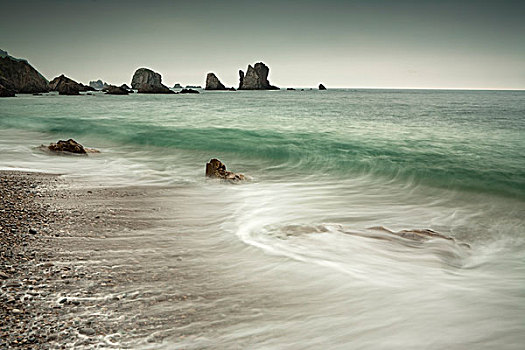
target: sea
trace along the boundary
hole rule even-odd
[[[186,311],[206,314],[184,325],[185,337],[175,325],[164,326],[160,345],[137,339],[124,345],[131,348],[160,349],[523,349],[525,345],[525,91],[330,89],[297,91],[203,91],[199,94],[110,96],[99,92],[83,96],[25,95],[0,100],[0,168],[54,173],[108,187],[163,188],[162,204],[167,210],[167,219],[151,230],[142,232],[149,245],[127,252],[140,263],[165,272],[163,281],[139,286],[174,292],[178,287],[177,270],[162,270],[166,266],[177,266],[176,254],[184,250],[188,273],[195,272],[193,289],[197,296]],[[39,145],[71,138],[102,153],[86,156],[54,156],[39,149]],[[248,181],[233,183],[205,178],[205,163],[217,157],[232,171],[247,175]],[[450,239],[434,236],[416,240],[394,234],[403,230],[431,230]],[[167,311],[151,309],[152,316]],[[114,259],[125,259],[121,250]]]

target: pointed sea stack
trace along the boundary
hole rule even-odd
[[[214,73],[208,73],[206,79],[206,83],[205,90],[228,90],[220,81]]]
[[[319,84],[319,88],[318,86],[319,90],[327,90],[325,86],[323,84]]]
[[[279,88],[271,85],[268,79],[269,69],[264,63],[260,62],[253,66],[249,65],[246,74],[241,70],[239,72],[240,79],[239,90],[279,90]]]

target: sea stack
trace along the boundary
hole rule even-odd
[[[205,90],[228,90],[220,81],[214,73],[208,73],[206,79],[206,83]]]
[[[325,86],[323,84],[319,84],[319,88],[318,86],[319,90],[327,90]]]
[[[246,74],[241,70],[239,72],[240,79],[239,90],[279,90],[279,88],[271,85],[268,79],[269,69],[264,63],[260,62],[253,66],[249,65]]]
[[[153,71],[147,68],[138,68],[135,72],[132,78],[131,85],[132,89],[138,89],[138,93],[146,93],[169,94],[174,94],[174,92],[165,86],[161,83],[162,79],[160,74]]]
[[[49,88],[48,81],[25,60],[12,57],[8,55],[6,51],[2,51],[0,58],[0,96],[14,96],[15,93],[38,93],[49,92]]]

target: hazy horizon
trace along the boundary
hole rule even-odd
[[[412,88],[435,89],[525,89],[525,23],[523,19],[525,4],[518,1],[403,1],[393,2],[384,0],[358,1],[294,1],[283,3],[275,1],[200,1],[192,3],[173,1],[151,1],[146,5],[138,1],[69,1],[63,0],[11,2],[0,0],[0,11],[6,16],[0,24],[0,47],[14,57],[26,59],[49,80],[61,74],[84,83],[99,79],[114,84],[129,84],[134,71],[142,66],[161,73],[164,85],[204,85],[206,74],[213,71],[226,86],[238,87],[238,70],[260,61],[270,66],[270,83],[282,87],[316,87],[320,82],[329,88]]]

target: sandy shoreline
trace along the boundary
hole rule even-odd
[[[137,188],[89,188],[57,175],[11,171],[0,171],[0,234],[1,280],[0,297],[1,305],[0,348],[87,348],[99,346],[120,348],[150,336],[145,342],[161,342],[162,336],[155,333],[168,325],[183,324],[190,321],[183,312],[165,315],[169,321],[149,318],[147,312],[140,312],[159,303],[181,303],[192,298],[185,294],[165,295],[147,292],[148,279],[159,279],[160,272],[150,275],[139,272],[141,268],[132,264],[115,263],[115,258],[132,259],[133,244],[141,245],[144,239],[127,239],[138,231],[153,228],[161,221],[156,213],[159,207],[148,202],[156,191]],[[128,253],[118,253],[124,247]]]

